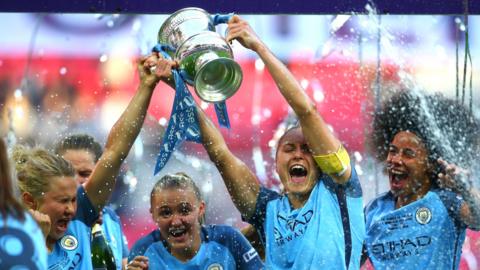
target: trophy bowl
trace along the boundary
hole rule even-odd
[[[185,8],[177,11],[167,18],[167,19],[162,25],[158,33],[158,42],[162,44],[167,44],[176,49],[190,37],[200,32],[207,31],[211,31],[215,32],[215,27],[210,15],[205,10],[198,8]]]
[[[171,15],[162,25],[158,34],[158,43],[166,45],[171,49],[166,52],[176,61],[178,61],[184,78],[187,83],[194,86],[195,91],[202,100],[209,102],[220,102],[225,100],[234,95],[239,88],[241,84],[243,76],[240,66],[233,59],[233,53],[229,44],[221,35],[217,33],[213,21],[208,13],[202,9],[196,8],[186,8],[178,11]]]

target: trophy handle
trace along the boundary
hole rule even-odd
[[[212,16],[212,20],[215,26],[219,24],[228,23],[229,19],[230,20],[232,16],[233,18],[234,13],[224,14],[218,14],[218,13]]]

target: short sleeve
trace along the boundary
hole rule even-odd
[[[455,221],[455,225],[459,228],[466,228],[467,226],[462,220],[460,216],[460,209],[463,203],[463,199],[455,193],[454,192],[442,189],[436,189],[433,191],[437,194],[444,205],[448,212],[450,217]]]
[[[97,211],[91,202],[87,195],[83,186],[80,186],[77,190],[77,209],[76,214],[74,219],[81,221],[89,227],[91,227],[96,220],[97,220],[99,215]]]
[[[132,247],[128,256],[128,261],[132,261],[136,256],[143,256],[150,245],[158,241],[160,241],[160,233],[158,229],[156,229],[147,235],[141,238],[134,243],[133,247]]]
[[[210,231],[214,233],[209,233],[209,241],[214,241],[226,247],[230,252],[233,256],[235,260],[237,270],[253,270],[264,269],[263,263],[260,258],[257,252],[243,235],[243,234],[233,227],[220,225],[216,226],[214,225],[210,227]]]
[[[355,165],[352,161],[351,166],[351,174],[349,180],[344,184],[345,192],[346,196],[354,198],[358,198],[362,197],[362,190],[358,175],[355,168]],[[326,174],[322,174],[321,179],[327,188],[330,192],[335,193],[337,188],[340,184],[335,183],[333,179],[328,175]]]
[[[122,244],[121,242],[122,248],[122,259],[126,259],[127,258],[129,253],[128,246],[128,241],[123,232],[122,223],[120,218],[116,212],[111,207],[107,206],[105,207],[104,207],[103,211],[108,213],[118,226],[118,232],[121,238]]]
[[[276,199],[281,196],[276,192],[268,189],[262,186],[259,192],[256,203],[256,207],[253,215],[248,220],[242,215],[242,219],[247,222],[254,226],[261,235],[262,240],[265,241],[265,235],[264,224],[266,216],[267,206],[268,202]]]
[[[122,252],[122,258],[124,259],[128,258],[129,254],[128,245],[128,241],[125,235],[123,233],[123,229],[122,232],[122,241],[123,245]]]

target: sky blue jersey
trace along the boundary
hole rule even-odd
[[[192,259],[187,262],[181,262],[169,253],[165,247],[163,241],[152,243],[143,256],[149,257],[149,269],[185,270],[257,270],[264,269],[263,264],[256,251],[239,231],[230,226],[218,225],[210,225],[202,227],[202,242],[199,251]]]
[[[114,211],[111,207],[107,206],[103,208],[103,222],[101,226],[104,233],[107,241],[112,250],[117,268],[117,270],[122,270],[122,259],[127,258],[128,256],[128,245],[127,240],[123,232],[121,221],[118,215]]]
[[[259,231],[266,247],[266,269],[347,269],[347,263],[348,259],[348,269],[359,269],[362,246],[365,236],[365,228],[363,210],[362,190],[356,173],[352,165],[352,174],[349,182],[341,188],[345,191],[346,209],[343,215],[337,194],[339,187],[328,175],[322,175],[312,191],[305,205],[298,209],[293,209],[286,195],[280,195],[275,192],[262,187],[258,196],[255,213],[248,221]],[[349,226],[350,234],[345,226]],[[348,245],[346,238],[351,240]]]
[[[373,200],[365,209],[367,231],[366,246],[370,260],[376,269],[414,269],[418,270],[437,269],[458,269],[462,247],[465,237],[466,225],[460,220],[459,211],[462,201],[455,193],[443,190],[435,189],[427,193],[423,198],[395,210],[395,199],[390,191]]]
[[[83,187],[81,185],[77,191],[77,211],[75,217],[68,225],[67,230],[63,237],[56,241],[53,251],[48,256],[48,270],[63,270],[67,269],[72,270],[88,270],[92,269],[90,242],[91,242],[91,227],[98,217],[98,213],[88,198]]]
[[[0,269],[18,269],[41,270],[47,269],[47,251],[45,239],[41,230],[34,219],[25,211],[25,219],[23,222],[13,218],[12,216],[8,216],[5,218],[0,212]]]
[[[133,245],[129,254],[128,259],[129,262],[135,258],[137,256],[143,256],[150,245],[156,242],[161,240],[161,236],[158,228],[151,232],[147,235],[137,240],[134,245]]]

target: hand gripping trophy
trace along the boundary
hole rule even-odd
[[[211,16],[205,10],[198,8],[186,8],[177,11],[169,17],[162,25],[158,34],[158,43],[164,45],[169,56],[179,62],[183,77],[186,82],[194,87],[196,94],[203,100],[207,102],[220,102],[225,100],[234,95],[240,86],[242,79],[242,72],[240,67],[233,59],[233,52],[227,41],[219,34],[216,31],[215,25],[219,23],[226,23],[230,15],[219,15]]]
[[[195,103],[185,84],[186,83],[193,86],[198,97],[204,101],[214,103],[215,109],[220,125],[229,128],[229,122],[225,100],[234,95],[241,85],[243,76],[240,66],[233,59],[233,52],[226,39],[216,32],[215,24],[227,23],[231,15],[219,15],[211,16],[205,10],[198,8],[186,8],[177,11],[168,17],[161,27],[158,34],[158,44],[154,47],[154,51],[161,53],[164,57],[171,58],[179,63],[179,69],[173,71],[176,91],[172,113],[160,150],[155,169],[155,175],[164,167],[171,154],[182,140],[201,142]]]

